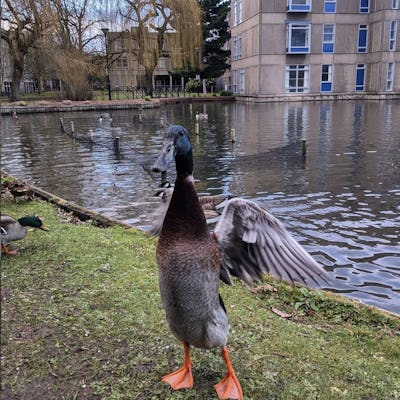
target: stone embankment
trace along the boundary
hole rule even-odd
[[[222,96],[191,97],[180,97],[153,99],[149,100],[137,99],[113,100],[83,101],[73,101],[69,100],[57,101],[44,101],[46,100],[28,102],[22,101],[11,103],[0,103],[0,113],[6,115],[15,113],[19,114],[28,113],[53,112],[96,111],[100,111],[134,109],[153,108],[160,107],[161,104],[172,103],[209,102],[207,101],[231,101],[236,98],[233,96]]]

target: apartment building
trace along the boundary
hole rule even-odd
[[[331,98],[350,97],[356,95],[374,95],[380,98],[400,97],[400,36],[399,32],[400,0],[231,0],[231,87],[233,92],[253,101],[261,101],[276,97],[295,98]]]

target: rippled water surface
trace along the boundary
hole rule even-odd
[[[228,193],[257,200],[272,211],[319,262],[324,265],[334,279],[332,290],[400,314],[400,102],[348,102],[326,103],[302,103],[249,105],[236,103],[194,104],[164,106],[159,109],[143,110],[140,124],[137,110],[119,111],[104,115],[100,122],[98,112],[19,115],[17,122],[8,116],[2,116],[2,167],[12,174],[71,201],[137,226],[147,227],[151,212],[159,202],[153,195],[161,177],[150,172],[150,167],[162,145],[161,116],[169,123],[185,125],[191,132],[195,158],[195,176],[198,192],[211,194]],[[195,111],[208,113],[208,121],[200,122],[199,135],[195,134]],[[72,120],[78,139],[60,131],[60,117],[69,133]],[[307,157],[301,156],[301,141],[304,137],[307,141]],[[231,144],[230,129],[235,128],[236,142]],[[88,142],[89,130],[93,130],[93,143]],[[169,180],[174,181],[174,170],[169,173]],[[115,136],[120,137],[119,146],[115,146]]]

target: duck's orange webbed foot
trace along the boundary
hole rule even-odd
[[[17,251],[13,250],[9,250],[5,244],[2,244],[1,247],[1,251],[3,254],[12,255],[16,255],[18,254]]]
[[[232,399],[243,400],[243,394],[241,386],[237,377],[234,371],[230,361],[228,351],[225,346],[222,352],[222,357],[224,358],[227,368],[227,374],[218,384],[214,385],[216,391],[220,400],[227,399]]]
[[[189,344],[184,343],[184,351],[185,353],[184,364],[182,368],[163,377],[162,380],[170,385],[173,390],[177,390],[187,388],[193,388],[193,378],[191,370],[192,363],[191,362],[189,352]]]

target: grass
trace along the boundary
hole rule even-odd
[[[213,386],[226,373],[219,351],[192,350],[195,384],[193,389],[173,392],[160,380],[161,376],[180,366],[183,358],[181,346],[169,332],[159,298],[155,254],[156,240],[137,230],[120,227],[99,228],[90,223],[73,223],[68,215],[46,202],[2,202],[2,213],[18,217],[32,213],[42,216],[50,232],[37,231],[29,232],[25,239],[9,246],[20,251],[17,257],[3,256],[1,260],[2,327],[1,332],[2,358],[2,394],[5,399],[216,399]],[[220,288],[227,307],[231,326],[229,343],[232,361],[243,388],[246,399],[341,399],[378,400],[400,399],[400,319],[368,307],[321,292],[295,288],[271,282],[253,293],[237,280],[234,286]],[[289,314],[292,318],[283,318],[271,311],[272,307]]]

